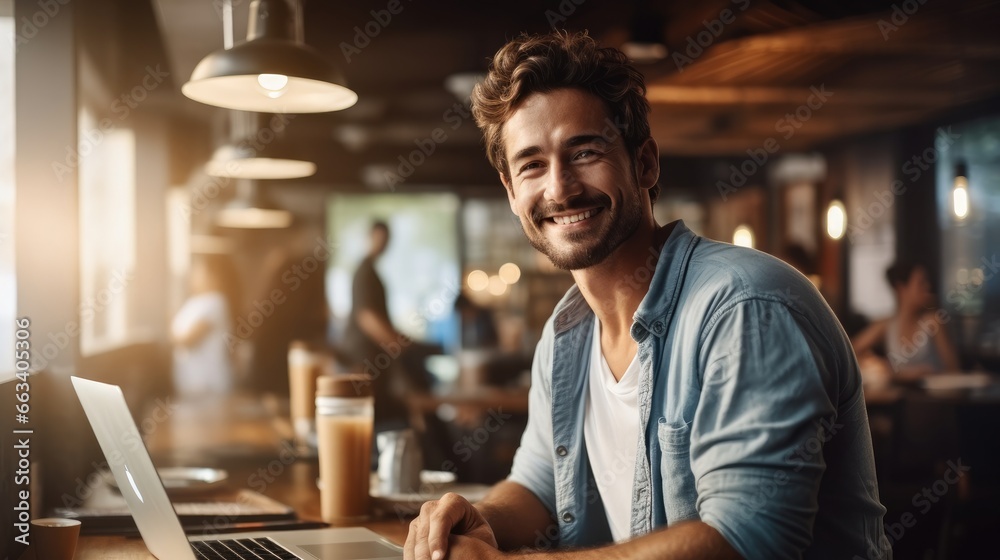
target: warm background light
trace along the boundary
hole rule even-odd
[[[292,214],[286,210],[250,207],[248,208],[225,208],[219,211],[216,218],[216,224],[222,227],[252,229],[279,229],[291,226],[293,219]]]
[[[467,275],[467,283],[470,289],[474,291],[481,291],[486,289],[489,285],[490,280],[488,274],[481,270],[474,270]]]
[[[739,246],[753,248],[754,246],[754,236],[751,228],[746,225],[740,225],[735,230],[733,236],[733,244]]]
[[[502,295],[506,292],[507,288],[507,283],[503,281],[499,275],[494,275],[489,277],[488,282],[488,287],[490,295],[498,296]]]
[[[953,210],[956,217],[960,219],[967,217],[969,210],[968,187],[968,182],[966,176],[957,176],[954,183],[954,187],[952,195],[953,201]]]
[[[513,263],[506,263],[499,268],[499,277],[507,284],[513,284],[517,282],[521,275],[520,267]]]
[[[827,234],[833,239],[838,240],[842,238],[846,230],[846,211],[843,203],[839,200],[832,200],[827,211],[826,222]]]

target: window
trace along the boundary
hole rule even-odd
[[[390,241],[386,251],[378,261],[376,267],[385,286],[390,317],[396,329],[413,338],[442,342],[439,327],[451,318],[455,299],[460,291],[457,237],[457,214],[459,205],[457,197],[449,194],[421,195],[343,195],[332,197],[328,209],[328,233],[335,251],[327,272],[327,296],[335,316],[342,321],[349,315],[351,308],[351,287],[354,271],[367,252],[370,228],[374,220],[386,221],[390,230]]]
[[[16,299],[14,239],[14,113],[14,49],[7,47],[14,44],[14,29],[13,8],[11,0],[0,0],[0,44],[5,45],[0,50],[0,375],[13,371],[14,325],[16,310]]]
[[[80,353],[87,355],[122,345],[130,339],[129,324],[129,285],[134,274],[136,230],[135,177],[135,139],[131,129],[123,127],[108,129],[97,135],[99,117],[85,106],[80,114],[79,131],[79,173],[81,299],[80,312],[81,324]]]

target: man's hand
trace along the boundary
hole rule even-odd
[[[447,493],[439,500],[424,503],[418,517],[411,522],[404,546],[404,560],[443,560],[447,554],[450,534],[463,535],[469,538],[456,541],[464,547],[479,543],[467,543],[467,539],[476,539],[495,550],[499,547],[492,529],[477,509],[472,506],[465,498],[453,493]]]
[[[460,560],[472,559],[479,560],[498,560],[504,557],[504,553],[481,541],[475,538],[461,535],[452,535],[449,540],[449,559]]]

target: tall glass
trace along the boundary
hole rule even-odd
[[[290,397],[290,415],[294,430],[295,444],[302,453],[309,449],[309,444],[315,436],[315,403],[318,378],[322,375],[323,367],[322,355],[313,352],[304,341],[293,341],[290,345],[288,353],[288,362]]]
[[[350,524],[365,520],[369,515],[369,490],[371,471],[371,449],[373,433],[373,411],[372,380],[370,376],[352,374],[324,376],[319,379],[316,400],[316,419],[321,491],[321,509],[323,521],[333,524]]]

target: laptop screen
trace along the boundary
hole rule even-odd
[[[121,391],[120,387],[79,378],[71,377],[72,382],[87,417],[106,459],[107,463],[126,502],[147,547],[157,558],[184,559],[194,560],[194,556],[178,518],[168,498]]]

